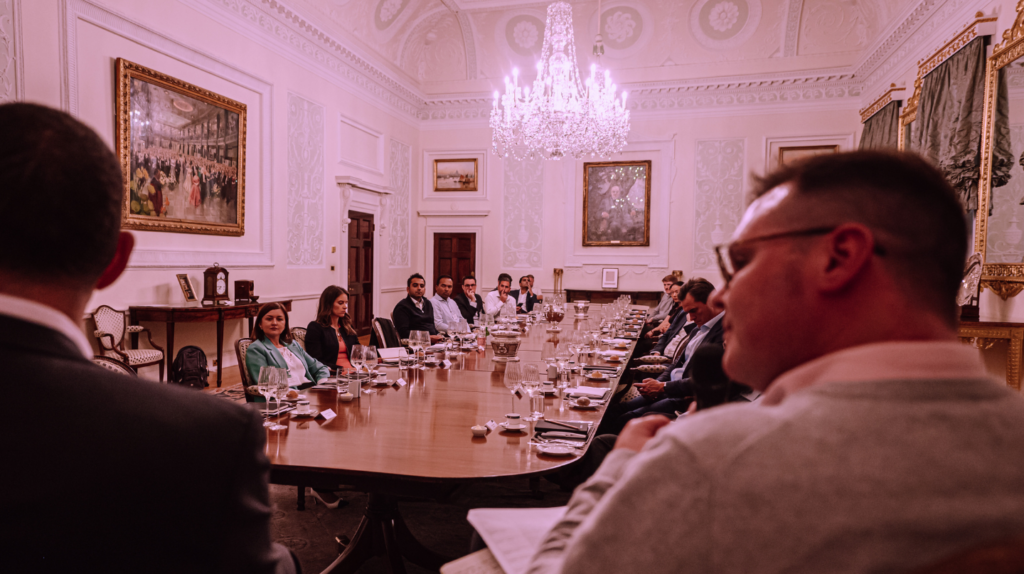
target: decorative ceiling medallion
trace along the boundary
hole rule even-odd
[[[605,3],[600,20],[602,38],[605,49],[605,56],[614,59],[634,56],[644,48],[652,36],[654,31],[655,19],[643,4],[632,4],[624,2]],[[589,20],[588,28],[590,36],[597,36],[598,17],[596,9]]]
[[[519,14],[509,19],[505,25],[504,34],[508,47],[517,54],[523,56],[534,56],[539,55],[543,42],[545,23],[534,15],[526,14]]]
[[[737,48],[749,39],[757,29],[761,15],[761,0],[699,0],[690,12],[690,28],[695,38],[702,46],[714,50],[729,50]]]
[[[375,25],[378,30],[384,30],[391,26],[398,18],[408,4],[410,0],[379,0],[378,4],[375,11],[374,19]]]

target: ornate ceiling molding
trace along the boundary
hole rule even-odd
[[[798,45],[800,20],[803,9],[803,0],[789,0],[783,46],[783,57],[789,57],[796,56]]]
[[[478,70],[475,39],[471,22],[468,16],[457,4],[455,0],[440,0],[458,19],[463,36],[464,45],[466,54],[467,79],[476,79],[478,76]]]

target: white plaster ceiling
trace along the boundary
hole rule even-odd
[[[635,83],[812,70],[854,65],[893,23],[900,20],[920,0],[606,0],[601,7],[606,52],[602,64],[611,69],[618,83]],[[542,44],[546,2],[517,0],[285,0],[314,24],[371,52],[428,94],[490,92],[516,66],[529,77]],[[574,27],[581,64],[586,66],[597,29],[597,1],[573,1]]]

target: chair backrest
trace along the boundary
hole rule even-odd
[[[242,338],[236,341],[235,346],[236,356],[241,377],[243,388],[253,385],[256,382],[251,382],[247,368],[246,359],[247,348],[254,340],[250,338]]]
[[[120,348],[123,340],[126,327],[125,313],[117,310],[105,305],[101,305],[92,313],[92,317],[98,331],[111,334],[117,347]],[[99,346],[102,351],[112,351],[109,339],[101,337],[99,340]]]
[[[297,340],[302,348],[305,349],[305,341],[307,329],[299,327],[292,327],[291,330],[292,337]]]
[[[94,356],[92,360],[97,365],[105,368],[111,371],[137,378],[137,374],[134,369],[128,365],[118,360],[104,356]]]
[[[378,344],[385,348],[395,348],[401,346],[400,339],[396,328],[391,320],[380,317],[373,318],[373,327],[377,336]]]

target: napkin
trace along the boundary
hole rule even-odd
[[[601,398],[605,396],[609,389],[584,386],[580,386],[569,390],[569,395],[573,397],[578,397],[583,396]]]
[[[611,345],[625,344],[627,345],[631,343],[631,341],[627,339],[622,339],[618,338],[614,339],[609,339],[607,338],[602,340],[603,343]]]
[[[619,357],[623,357],[626,355],[626,351],[618,350],[606,350],[599,353],[604,356],[610,356],[614,355]]]

